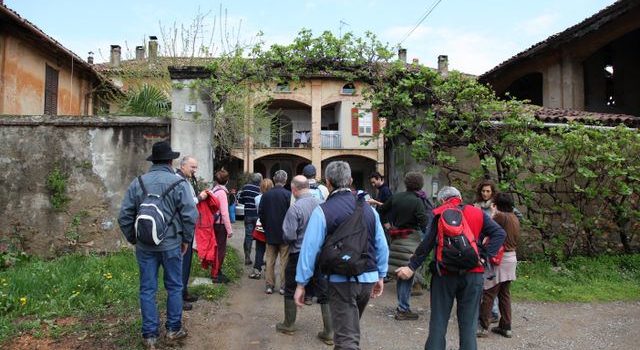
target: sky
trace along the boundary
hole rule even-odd
[[[430,0],[423,1],[355,0],[241,0],[216,2],[196,0],[111,0],[107,1],[33,0],[4,0],[4,4],[15,11],[81,57],[86,58],[89,51],[93,51],[96,63],[108,61],[110,45],[121,45],[124,58],[132,58],[137,45],[144,45],[149,35],[158,36],[162,52],[181,45],[168,43],[173,28],[189,27],[197,17],[203,17],[199,39],[215,53],[223,49],[219,33],[224,33],[245,43],[256,41],[255,34],[262,31],[262,39],[268,45],[275,43],[289,44],[302,28],[311,29],[316,36],[327,30],[337,34],[349,32],[362,37],[366,31],[372,32],[383,42],[395,48],[418,23],[425,13],[437,3],[430,15],[400,44],[407,49],[409,62],[415,58],[427,66],[436,67],[438,55],[448,55],[450,69],[472,74],[482,74],[507,59],[554,34],[562,31],[615,2],[611,0]]]

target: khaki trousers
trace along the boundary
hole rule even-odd
[[[277,257],[280,256],[280,283],[278,288],[284,288],[285,284],[285,270],[289,254],[289,244],[282,244],[278,245],[266,244],[266,268],[265,275],[266,285],[270,286],[275,288],[276,284],[275,267]]]

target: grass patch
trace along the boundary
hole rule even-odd
[[[47,262],[33,257],[19,262],[14,266],[0,272],[0,347],[17,334],[30,334],[34,337],[57,338],[73,334],[75,338],[86,336],[92,338],[93,345],[107,342],[120,348],[140,348],[140,316],[138,300],[139,280],[138,267],[133,250],[125,250],[105,255],[91,255],[69,254]],[[222,271],[233,281],[239,280],[242,269],[238,252],[229,247]],[[217,300],[227,295],[227,285],[214,285],[202,290],[202,295],[209,300]],[[158,304],[161,310],[165,308],[166,292],[162,286],[162,273],[160,273]],[[195,256],[193,262],[194,272],[193,276],[207,276],[207,272],[201,269]],[[69,322],[59,322],[62,320],[73,320]]]
[[[243,271],[241,259],[237,250],[228,246],[227,249],[225,259],[223,264],[222,271],[233,283],[239,280]],[[216,301],[221,299],[228,294],[228,286],[225,284],[208,284],[189,287],[190,292],[210,301]],[[197,253],[193,258],[191,273],[191,278],[198,277],[210,278],[210,270],[203,269],[198,262]]]
[[[518,262],[517,279],[512,285],[512,296],[517,300],[564,302],[595,302],[640,300],[640,254],[613,256],[601,256],[593,258],[583,257],[576,257],[556,267],[545,261],[533,262]]]

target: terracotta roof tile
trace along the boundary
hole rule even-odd
[[[536,106],[531,106],[535,117],[539,120],[546,123],[566,123],[574,121],[589,124],[597,124],[605,126],[616,126],[620,124],[636,128],[640,127],[640,118],[631,115],[581,111],[575,110],[552,108],[548,108]]]

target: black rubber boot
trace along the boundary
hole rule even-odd
[[[331,316],[330,309],[328,304],[320,304],[321,308],[322,317],[323,323],[323,331],[319,332],[317,336],[321,340],[328,345],[334,345],[333,338],[333,330]]]
[[[293,335],[297,329],[295,326],[297,307],[294,300],[288,298],[284,298],[284,313],[285,319],[283,323],[278,323],[276,326],[276,330],[281,333],[289,335]]]

